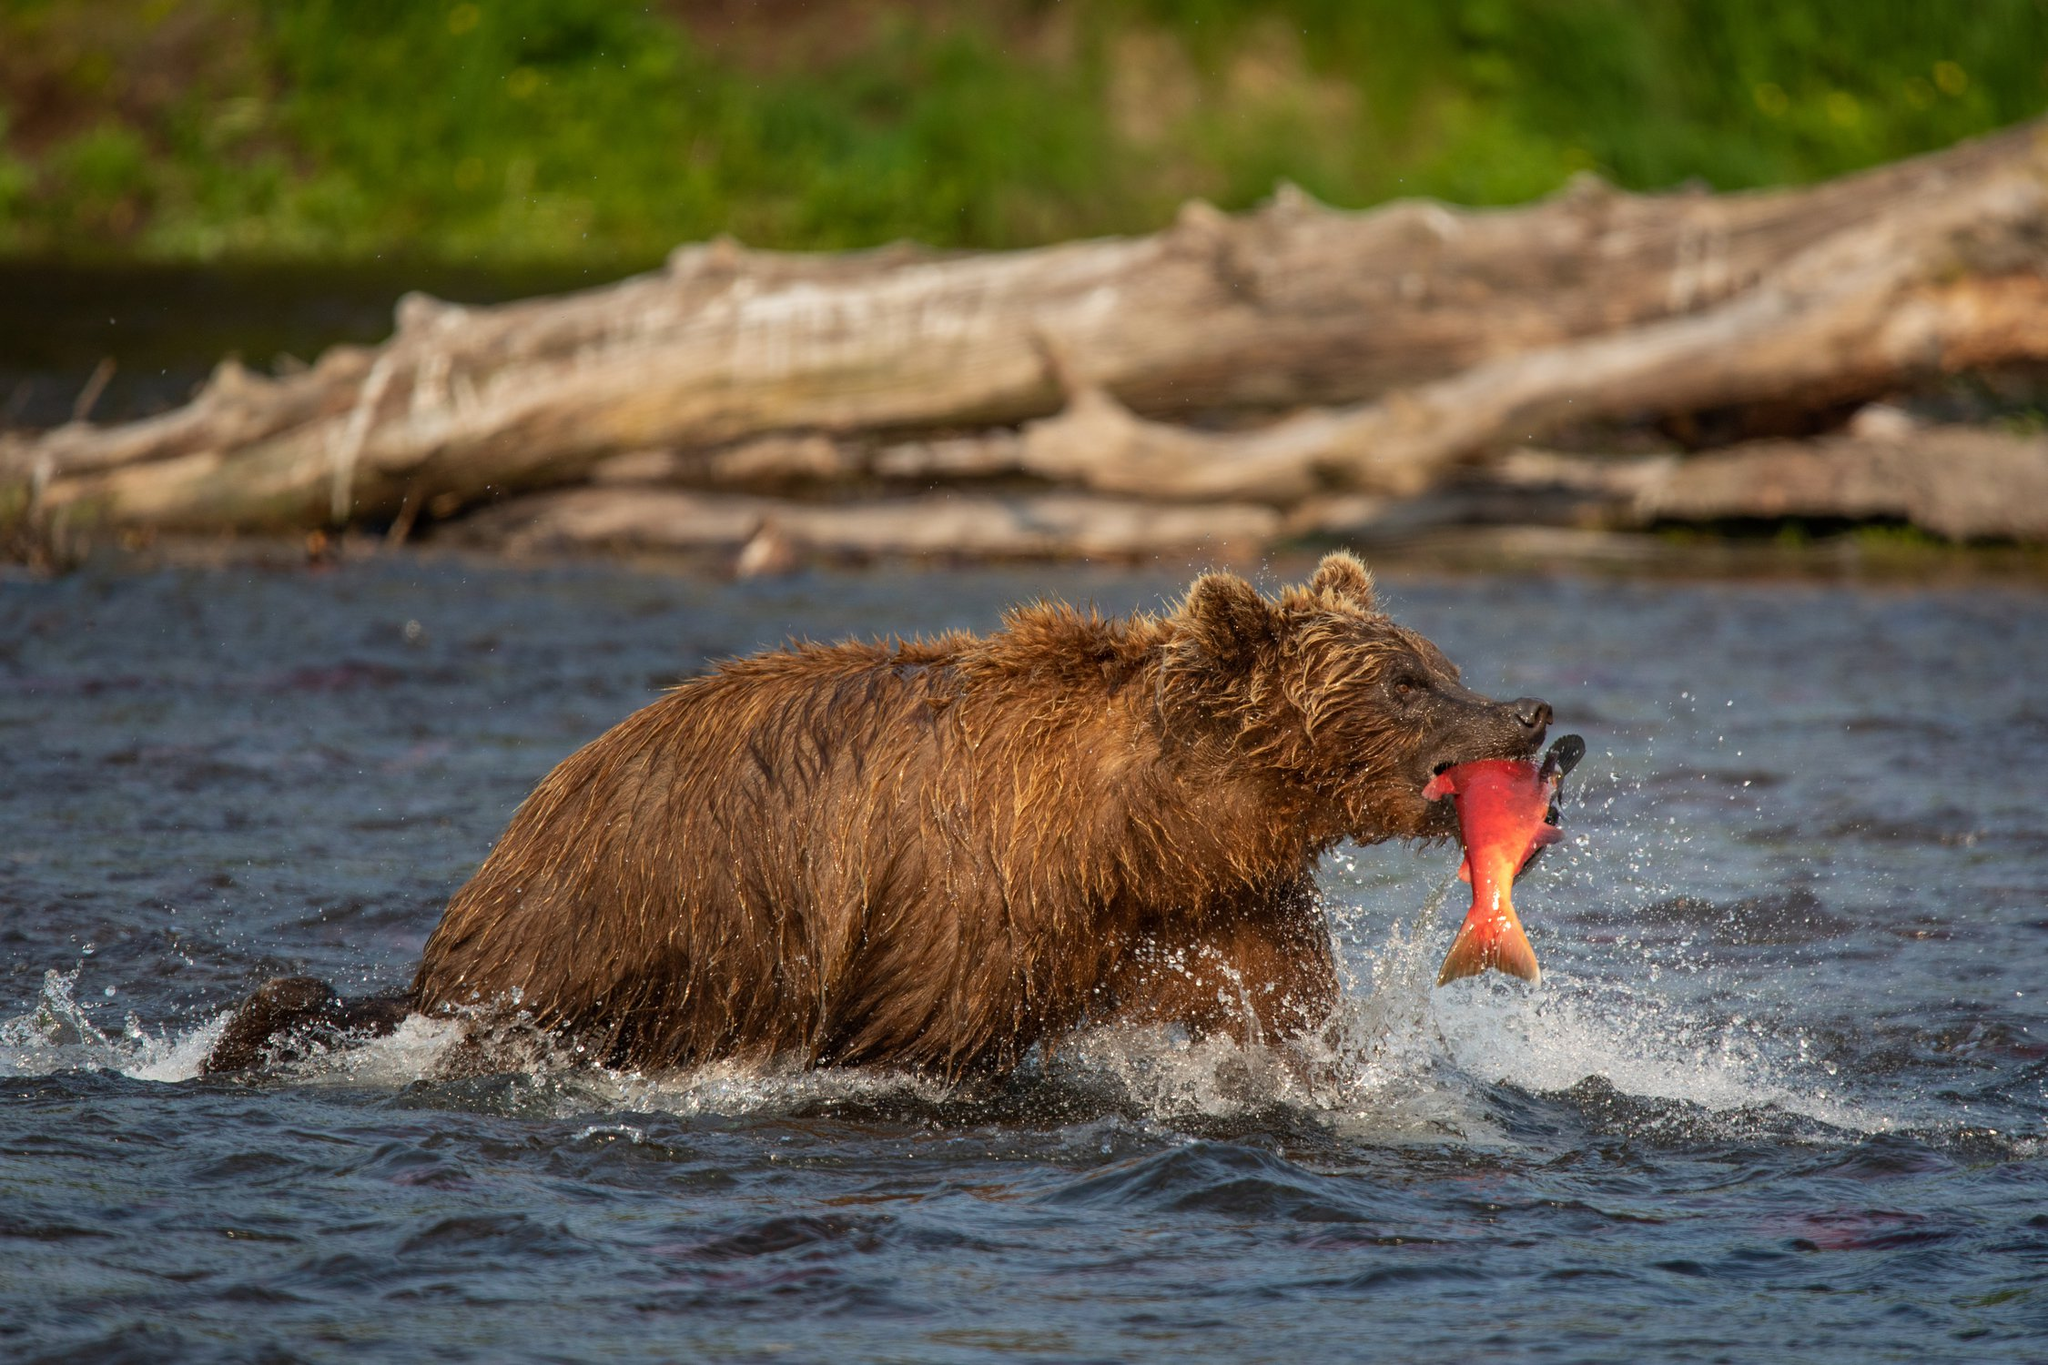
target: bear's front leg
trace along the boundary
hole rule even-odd
[[[1334,1008],[1338,992],[1331,937],[1311,888],[1291,889],[1279,903],[1251,905],[1193,923],[1176,921],[1143,936],[1123,957],[1103,991],[1108,1008],[1099,1016],[1122,1023],[1179,1023],[1198,1036],[1223,1030],[1240,1043],[1274,1042],[1300,1036],[1325,1023]]]

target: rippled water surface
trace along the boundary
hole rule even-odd
[[[951,1089],[887,1074],[627,1076],[566,1070],[437,1080],[442,1035],[416,1021],[394,1038],[252,1081],[195,1080],[196,1062],[237,994],[269,975],[308,970],[352,993],[401,983],[440,910],[532,784],[560,757],[707,660],[786,638],[993,624],[1001,604],[1045,591],[1123,611],[1176,590],[1168,576],[1091,570],[835,575],[736,585],[604,568],[521,570],[395,558],[331,571],[218,569],[0,585],[0,1357],[34,1360],[1471,1360],[2040,1360],[2048,1350],[2048,597],[2016,589],[1928,590],[1385,578],[1396,614],[1435,637],[1484,689],[1545,695],[1590,745],[1561,847],[1516,892],[1547,973],[1540,989],[1492,979],[1428,989],[1456,916],[1451,850],[1349,849],[1323,876],[1351,979],[1343,1042],[1312,1087],[1260,1054],[1146,1034],[1088,1034],[1006,1085]]]

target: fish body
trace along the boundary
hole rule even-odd
[[[1466,854],[1458,875],[1473,887],[1473,902],[1443,963],[1438,985],[1494,968],[1532,982],[1541,980],[1537,959],[1512,904],[1510,892],[1514,879],[1540,849],[1561,838],[1561,831],[1553,821],[1555,796],[1562,777],[1583,750],[1582,741],[1574,753],[1561,740],[1541,766],[1525,760],[1486,760],[1455,766],[1433,777],[1421,793],[1427,799],[1453,798]]]

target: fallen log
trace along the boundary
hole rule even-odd
[[[1453,528],[1546,527],[1604,532],[1639,530],[1664,525],[1900,523],[1957,542],[2048,542],[2048,436],[1966,426],[1919,426],[1897,410],[1873,405],[1841,432],[1811,439],[1753,441],[1701,455],[1599,456],[1519,449],[1416,497],[1400,499],[1343,495],[1310,499],[1288,513],[1286,533],[1299,538],[1337,538],[1368,545],[1395,543]]]
[[[1164,233],[1001,254],[943,255],[906,247],[835,256],[751,252],[725,241],[679,249],[664,270],[582,294],[473,309],[409,296],[384,346],[335,350],[306,372],[272,380],[227,365],[186,409],[112,428],[75,422],[35,439],[0,443],[0,515],[176,529],[274,529],[452,514],[512,493],[583,482],[615,458],[659,452],[673,481],[719,487],[772,483],[782,462],[810,479],[929,480],[1009,475],[1115,495],[1290,507],[1336,491],[1415,493],[1462,459],[1589,417],[1680,412],[1783,398],[1856,399],[1930,372],[2048,354],[2048,139],[2035,125],[1809,189],[1734,195],[1627,196],[1590,181],[1533,207],[1477,212],[1409,202],[1366,213],[1333,212],[1292,191],[1241,219],[1194,204]],[[1242,420],[1305,406],[1310,409],[1249,430]]]
[[[519,498],[464,519],[459,539],[521,555],[579,550],[701,552],[779,560],[791,557],[1032,559],[1076,557],[1125,560],[1200,551],[1221,558],[1255,556],[1283,531],[1281,515],[1267,507],[1244,504],[1165,505],[1068,493],[1004,497],[958,493],[829,504],[626,485],[570,489]]]
[[[976,472],[1015,471],[1101,491],[1169,498],[1251,498],[1286,506],[1335,487],[1414,495],[1428,487],[1462,456],[1542,435],[1560,424],[1799,398],[1819,407],[1875,394],[1935,375],[2014,360],[2048,358],[2048,278],[2033,272],[1956,279],[1980,230],[2019,244],[2048,225],[2042,196],[2000,194],[1943,203],[1902,243],[1896,221],[1844,233],[1734,301],[1698,315],[1492,361],[1454,377],[1354,407],[1311,411],[1254,431],[1211,434],[1143,420],[1094,387],[1080,392],[1060,416],[1026,426],[1020,439],[998,438]]]
[[[1635,523],[1809,520],[1825,522],[1897,521],[1954,541],[2048,541],[2048,437],[1966,427],[1930,427],[1879,437],[1846,434],[1803,442],[1756,442],[1690,459],[1665,470],[1636,493],[1628,508]]]

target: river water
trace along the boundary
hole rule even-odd
[[[803,636],[992,625],[1002,604],[1045,591],[1115,610],[1159,605],[1185,578],[1091,568],[842,573],[738,584],[604,567],[513,568],[401,555],[322,572],[247,566],[0,584],[0,1357],[26,1360],[1566,1360],[2043,1360],[2048,1344],[2048,595],[2026,590],[1383,577],[1392,607],[1499,695],[1542,694],[1591,745],[1566,816],[1571,836],[1516,891],[1547,974],[1539,989],[1495,978],[1429,987],[1458,912],[1449,848],[1343,850],[1322,878],[1350,978],[1343,1045],[1312,1089],[1262,1055],[1155,1034],[1087,1034],[1007,1084],[950,1089],[891,1074],[629,1076],[568,1070],[438,1080],[430,1026],[252,1081],[194,1078],[227,1004],[264,976],[307,970],[352,993],[401,983],[440,910],[530,787],[558,758],[708,659]]]

